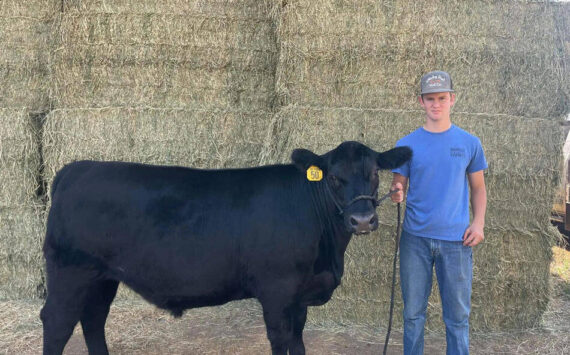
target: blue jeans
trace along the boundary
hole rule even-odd
[[[428,299],[432,286],[432,272],[434,264],[442,302],[443,318],[446,329],[447,355],[469,354],[469,318],[471,303],[472,265],[472,249],[462,245],[462,242],[453,242],[414,236],[402,230],[400,245],[400,274],[402,294],[404,305],[403,317],[404,321],[404,354],[423,354],[424,346],[424,328]]]

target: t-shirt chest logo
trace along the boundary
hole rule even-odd
[[[465,149],[463,148],[456,148],[452,147],[451,149],[450,147],[450,156],[452,157],[456,157],[460,158],[465,156]]]

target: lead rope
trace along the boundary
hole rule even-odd
[[[388,343],[390,335],[393,317],[394,299],[394,295],[396,275],[396,269],[398,253],[399,248],[399,244],[401,212],[401,206],[399,202],[397,205],[397,226],[395,240],[395,250],[393,264],[393,273],[391,291],[391,297],[389,315],[389,323],[384,346],[383,355],[386,355],[387,351]]]

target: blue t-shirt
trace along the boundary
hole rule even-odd
[[[469,224],[469,190],[467,174],[487,169],[487,164],[480,141],[481,140],[453,124],[448,130],[438,133],[432,133],[421,127],[398,141],[396,146],[409,146],[413,152],[413,158],[402,166],[392,171],[408,178],[409,186],[406,201],[406,209],[403,227],[408,233],[417,236],[452,241],[461,241],[464,233]]]

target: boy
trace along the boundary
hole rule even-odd
[[[443,317],[446,329],[447,354],[469,354],[469,321],[472,275],[472,247],[484,240],[484,222],[486,206],[486,193],[483,171],[488,166],[479,139],[451,123],[450,114],[455,98],[451,78],[447,72],[435,71],[424,75],[420,80],[421,93],[418,100],[425,113],[424,125],[398,141],[396,146],[409,146],[413,151],[413,158],[401,167],[393,170],[392,188],[401,190],[391,196],[393,202],[403,202],[405,187],[409,184],[407,195],[405,216],[400,244],[400,272],[402,295],[404,303],[404,354],[423,354],[424,328],[428,299],[432,285],[432,275],[434,264],[442,301]],[[469,224],[469,188],[471,192],[473,219]]]

